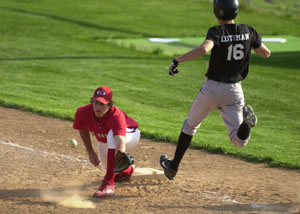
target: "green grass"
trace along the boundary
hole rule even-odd
[[[150,37],[169,37],[188,38],[193,37],[204,38],[208,28],[217,23],[212,13],[211,3],[205,0],[187,1],[156,0],[145,2],[134,0],[116,0],[110,3],[103,1],[91,1],[67,0],[62,2],[55,0],[0,0],[0,78],[0,105],[30,111],[44,115],[63,118],[72,121],[78,106],[87,104],[95,88],[101,85],[106,85],[113,89],[116,104],[139,122],[143,137],[176,143],[183,122],[202,82],[208,65],[209,56],[205,56],[197,60],[181,64],[179,76],[172,78],[166,73],[172,54],[166,55],[162,52],[164,48],[157,48],[150,52],[138,50],[137,45],[121,46],[112,42],[121,39],[145,40]],[[193,147],[212,152],[223,153],[254,162],[266,162],[271,166],[278,166],[300,169],[300,142],[299,93],[300,89],[299,60],[300,55],[299,44],[299,19],[279,14],[269,16],[261,12],[257,13],[252,10],[241,9],[237,23],[248,23],[254,26],[261,34],[270,36],[287,35],[288,42],[272,48],[272,57],[266,60],[255,56],[251,59],[250,74],[243,84],[246,101],[254,107],[259,118],[258,126],[253,130],[251,142],[244,148],[239,149],[230,144],[225,126],[219,114],[215,111],[204,121],[193,141]],[[191,47],[196,44],[185,41]]]
[[[153,42],[148,38],[126,39],[109,39],[108,41],[112,43],[120,46],[129,48],[141,51],[149,52],[155,54],[161,54],[169,56],[176,56],[181,55],[201,44],[204,41],[205,37],[185,37],[181,38],[168,38],[171,39],[179,39],[179,41],[169,42]],[[264,42],[272,52],[291,52],[295,51],[295,52],[299,51],[300,42],[300,38],[298,37],[286,35],[277,35],[275,36],[263,36],[262,35],[263,39],[274,38],[286,39],[286,42],[283,43],[279,42]],[[169,39],[167,38],[158,38],[161,39]]]
[[[267,1],[257,0],[240,0],[240,5],[244,8],[250,10],[254,12],[264,13],[270,15],[292,17],[296,19],[299,19],[300,15],[300,4],[299,0],[271,0]]]

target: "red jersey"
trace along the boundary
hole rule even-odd
[[[74,129],[78,130],[82,129],[86,129],[94,133],[98,141],[105,143],[107,143],[107,135],[110,129],[112,131],[114,136],[119,135],[126,136],[126,128],[138,128],[138,123],[117,107],[116,106],[112,106],[103,118],[95,118],[92,104],[87,104],[89,105],[79,107],[76,112],[74,121],[73,126]]]

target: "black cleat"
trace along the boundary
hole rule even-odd
[[[252,107],[250,105],[246,104],[245,104],[243,108],[243,114],[244,122],[250,127],[254,127],[257,123],[257,118]]]
[[[173,180],[177,172],[177,170],[171,169],[170,164],[171,164],[171,160],[165,155],[161,155],[160,160],[160,164],[163,169],[164,169],[164,173],[166,177],[170,180]]]

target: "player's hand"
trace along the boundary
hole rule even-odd
[[[175,58],[173,59],[172,60],[172,61],[169,67],[169,75],[174,76],[174,78],[179,71],[177,68],[177,67],[179,63]]]
[[[100,164],[100,162],[96,153],[93,151],[94,152],[89,152],[89,159],[92,164],[96,167]]]

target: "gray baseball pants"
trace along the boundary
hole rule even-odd
[[[242,109],[245,103],[244,100],[244,96],[241,83],[224,83],[206,79],[199,91],[193,103],[191,108],[187,119],[185,120],[182,128],[182,132],[189,135],[194,136],[197,130],[200,126],[203,120],[214,110],[218,109],[226,125],[229,135],[230,140],[235,146],[240,147],[244,146],[249,142],[250,136],[246,140],[242,140],[237,137],[237,133],[240,125],[243,121],[243,114]]]

